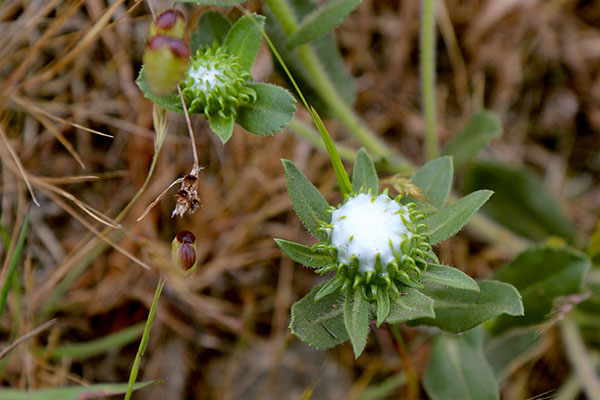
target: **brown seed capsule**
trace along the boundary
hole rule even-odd
[[[179,248],[178,253],[178,260],[181,267],[186,271],[193,267],[196,262],[196,253],[194,248],[191,244],[187,243],[182,243]]]
[[[185,27],[186,23],[184,14],[180,11],[175,9],[168,9],[160,14],[155,21],[153,21],[150,27],[149,37],[152,37],[156,35],[164,35],[176,38],[183,39],[185,32]]]
[[[194,244],[195,240],[196,240],[195,236],[192,232],[185,230],[179,232],[176,236],[177,241],[180,243]]]

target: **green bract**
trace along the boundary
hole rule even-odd
[[[238,108],[241,104],[254,103],[257,97],[256,92],[251,88],[247,86],[247,82],[251,77],[249,72],[243,69],[237,56],[228,54],[218,45],[200,50],[191,58],[190,65],[182,85],[182,92],[187,106],[190,112],[200,112],[206,114],[209,118],[219,116],[225,119],[232,117],[236,118]]]

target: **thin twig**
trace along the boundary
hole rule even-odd
[[[194,158],[194,163],[193,168],[198,167],[199,163],[193,131],[191,123],[186,105],[181,91],[180,85],[178,83],[177,87],[179,95],[182,105],[187,125],[192,145],[193,156]]]
[[[152,4],[151,0],[146,0],[146,2],[153,18],[153,20],[156,20],[156,14]]]
[[[14,150],[10,145],[7,138],[3,128],[0,125],[0,137],[4,143],[10,155],[13,159],[32,197],[33,202],[39,207],[40,205],[35,196],[33,189],[22,164],[20,160]]]
[[[136,220],[136,222],[140,222],[156,204],[162,200],[162,199],[174,185],[178,184],[182,182],[183,182],[183,178],[178,178],[173,182],[152,202]]]
[[[23,342],[47,329],[56,323],[58,319],[53,319],[46,322],[29,332],[17,339],[12,343],[0,351],[0,361],[11,351]]]

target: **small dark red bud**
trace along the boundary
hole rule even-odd
[[[182,268],[186,271],[193,267],[196,262],[196,253],[194,247],[190,244],[186,243],[182,243],[179,248],[178,253],[178,259],[180,264]]]
[[[176,236],[176,238],[178,242],[183,244],[185,243],[189,244],[193,244],[196,240],[195,236],[192,232],[185,230],[179,232]]]
[[[163,30],[167,30],[173,28],[178,21],[178,19],[185,21],[185,17],[181,11],[174,9],[170,9],[161,13],[157,18],[155,23],[156,23],[157,28]]]
[[[187,43],[181,39],[175,38],[169,36],[161,35],[154,35],[147,43],[148,49],[153,50],[159,50],[164,48],[168,48],[175,56],[185,59],[187,61],[191,53],[191,51]]]

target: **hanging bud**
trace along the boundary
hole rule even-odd
[[[179,232],[173,240],[172,245],[172,257],[174,265],[179,269],[183,271],[185,275],[191,274],[196,267],[197,263],[196,250],[196,239],[194,234],[189,231],[185,230]]]
[[[183,79],[188,68],[189,59],[191,52],[189,46],[184,40],[164,35],[154,35],[147,43],[146,51],[144,53],[143,60],[145,77],[152,92],[158,96],[163,96],[175,91],[178,83]]]
[[[149,37],[151,38],[157,35],[162,35],[180,39],[184,38],[186,24],[185,17],[181,11],[174,9],[168,9],[160,14],[150,26]]]

